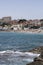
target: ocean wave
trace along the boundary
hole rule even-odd
[[[38,54],[30,52],[25,52],[17,51],[8,50],[4,51],[0,51],[0,57],[1,59],[0,60],[4,59],[2,60],[6,61],[7,58],[8,62],[9,61],[13,59],[14,62],[15,58],[18,62],[17,58],[18,59],[22,59],[24,61],[33,62],[35,57],[37,57],[41,55],[39,54]],[[10,60],[8,60],[8,59],[9,59]]]
[[[5,51],[0,51],[0,54],[15,54],[22,55],[26,55],[34,57],[37,57],[41,55],[36,53],[30,52],[23,52],[17,51],[7,50]]]
[[[31,59],[23,59],[23,61],[33,62],[35,60]]]
[[[14,51],[8,50],[4,51],[0,51],[0,54],[5,54],[6,52],[6,54],[10,53],[14,53]]]

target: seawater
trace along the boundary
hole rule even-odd
[[[43,46],[43,34],[31,34],[25,33],[11,32],[0,32],[0,65],[26,65],[28,63],[33,62],[33,59],[41,54],[36,54],[28,52],[30,50],[34,48],[39,46]]]

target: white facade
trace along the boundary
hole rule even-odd
[[[10,27],[14,29],[13,30],[17,31],[15,30],[21,30],[22,28],[22,24],[16,24],[18,25],[13,25]]]
[[[3,27],[2,31],[3,30],[8,30],[8,27]]]
[[[24,28],[25,31],[30,29],[28,28]]]

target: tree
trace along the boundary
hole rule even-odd
[[[21,19],[17,22],[20,23],[22,23],[28,21],[25,19]]]
[[[38,26],[31,26],[30,29],[37,29],[41,27]]]
[[[0,22],[0,26],[3,26],[3,28],[6,24],[7,26],[10,25],[9,23],[5,22]]]
[[[43,19],[40,19],[40,21],[43,21]]]

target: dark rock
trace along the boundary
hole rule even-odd
[[[33,60],[35,61],[43,61],[43,59],[40,57],[38,57]]]
[[[40,57],[43,58],[43,52],[42,50],[41,55]]]
[[[35,61],[29,64],[26,65],[43,65],[43,61]]]
[[[38,47],[29,51],[30,52],[37,53],[41,53],[43,50],[43,46],[39,47]]]
[[[35,53],[40,53],[40,56],[34,59],[34,62],[27,64],[28,65],[43,65],[43,46],[36,48],[32,50],[29,51]]]

